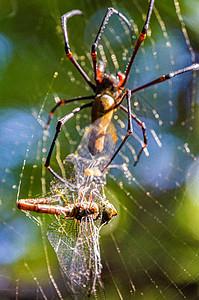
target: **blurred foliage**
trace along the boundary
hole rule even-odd
[[[58,295],[51,280],[52,273],[64,298],[69,299],[63,283],[54,251],[45,237],[47,229],[53,218],[46,216],[37,216],[41,226],[16,209],[17,196],[21,198],[35,197],[46,193],[52,178],[42,167],[46,154],[40,144],[43,140],[43,130],[35,118],[44,103],[43,122],[47,119],[48,112],[54,105],[54,95],[63,96],[64,99],[90,93],[78,73],[65,58],[63,37],[61,26],[61,15],[73,9],[81,9],[85,16],[75,16],[70,22],[69,30],[71,49],[80,59],[90,51],[91,45],[86,43],[90,38],[87,24],[95,13],[102,15],[107,7],[112,6],[122,11],[128,18],[132,18],[141,30],[143,21],[139,7],[146,13],[147,9],[147,1],[89,1],[38,0],[30,1],[0,0],[0,20],[1,24],[0,43],[0,127],[1,152],[0,156],[1,168],[0,253],[0,294],[2,299],[43,299],[45,294],[48,299],[57,299]],[[164,97],[168,98],[167,87],[162,86],[158,88],[160,103],[150,100],[150,93],[145,95],[148,101],[153,104],[155,109],[160,109],[164,125],[159,134],[171,134],[189,145],[191,153],[185,151],[184,156],[179,156],[177,150],[173,166],[187,181],[176,177],[172,178],[173,188],[155,188],[156,181],[160,180],[162,168],[159,173],[159,179],[153,179],[153,171],[163,165],[166,170],[169,163],[165,152],[150,153],[148,160],[144,159],[133,174],[138,179],[138,184],[130,184],[120,171],[111,173],[107,180],[106,193],[107,197],[117,208],[118,216],[111,224],[102,230],[100,242],[102,251],[103,272],[102,276],[108,299],[183,299],[198,299],[198,270],[199,266],[198,253],[199,230],[198,217],[198,201],[193,202],[192,191],[196,200],[198,193],[197,156],[199,151],[198,134],[198,93],[194,97],[192,86],[193,78],[188,76],[186,80],[174,79],[174,94],[178,113],[173,108],[171,120],[168,112],[171,108],[167,101],[164,106]],[[151,67],[154,62],[147,56],[142,60],[138,54],[139,65],[146,69],[149,65],[149,72],[146,77],[151,78],[184,66],[187,62],[191,64],[191,54],[184,40],[181,25],[177,16],[173,1],[164,0],[160,1],[156,0],[156,7],[164,22],[171,37],[175,65],[172,70],[171,64],[162,53],[158,54],[158,62],[161,66],[159,70]],[[199,5],[197,0],[180,0],[180,6],[191,43],[198,59],[199,44],[198,39],[198,17]],[[74,118],[61,140],[62,154],[63,158],[69,153],[74,151],[81,138],[81,132],[76,129]],[[153,12],[151,22],[152,38],[145,43],[146,47],[153,41],[156,45],[156,49],[167,53],[165,45],[161,45],[160,27]],[[22,177],[20,195],[16,194],[23,169],[23,159],[27,160],[25,172]],[[88,123],[88,109],[78,123],[83,127]],[[53,120],[46,148],[49,148],[56,120]],[[74,108],[74,104],[56,113],[58,117]],[[165,138],[165,150],[169,146],[174,147],[171,140]],[[141,73],[136,80],[146,82],[146,78]],[[178,159],[185,163],[184,168],[177,164]],[[147,175],[154,185],[150,181],[143,187]],[[165,174],[162,185],[169,181]],[[53,77],[56,72],[60,73],[57,80]],[[46,190],[42,190],[44,177]],[[136,293],[131,284],[131,279],[135,285]],[[90,68],[86,61],[86,71]],[[153,143],[149,137],[149,145]],[[117,294],[120,290],[122,298]],[[191,179],[189,174],[195,174]],[[185,119],[187,124],[183,125]]]

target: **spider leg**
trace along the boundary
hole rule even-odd
[[[96,97],[93,95],[94,96],[90,95],[92,96],[77,97],[72,99],[64,100],[59,101],[51,110],[49,114],[48,119],[46,124],[45,129],[46,130],[51,120],[52,116],[53,116],[55,111],[60,105],[64,105],[71,102],[77,101],[90,99],[94,99]]]
[[[193,71],[198,71],[199,69],[199,64],[197,63],[195,63],[185,68],[177,70],[177,71],[166,74],[168,75],[163,75],[160,77],[144,85],[130,91],[131,93],[131,95],[136,92],[150,86],[154,85],[158,83],[163,82],[176,76],[182,74],[186,72]],[[147,143],[146,128],[144,122],[140,121],[131,111],[131,116],[133,120],[135,120],[140,127],[141,127],[143,135],[144,144],[141,149],[134,164],[134,167],[138,162],[140,157],[144,149],[145,147],[146,149]],[[126,90],[121,96],[121,97],[117,103],[114,107],[115,110],[118,106],[119,107],[124,111],[127,113],[128,113],[128,109],[122,105],[121,104],[124,99],[124,98],[126,95],[128,90]]]
[[[67,19],[75,15],[82,15],[83,13],[79,10],[73,10],[65,14],[61,17],[62,23],[62,27],[64,35],[65,43],[65,49],[66,55],[74,65],[78,71],[79,71],[93,91],[95,91],[96,87],[95,84],[93,84],[88,76],[78,63],[73,56],[72,52],[70,50],[69,42],[68,38],[67,23]]]
[[[53,149],[55,145],[56,140],[60,131],[61,131],[61,126],[63,125],[71,118],[77,113],[81,111],[83,109],[87,107],[93,106],[92,105],[93,102],[91,102],[86,104],[85,104],[80,107],[75,108],[73,111],[62,118],[58,121],[55,134],[53,140],[51,144],[50,150],[49,150],[47,158],[45,163],[45,167],[58,179],[62,182],[65,183],[66,181],[55,172],[50,166],[50,161]]]
[[[137,156],[137,158],[134,164],[135,167],[138,162],[140,157],[144,149],[146,148],[147,144],[146,128],[145,123],[141,121],[131,112],[131,116],[134,121],[141,127],[142,131],[144,144],[141,149]],[[124,112],[128,113],[128,109],[122,105],[119,105],[119,109],[120,107]]]
[[[95,82],[97,82],[97,52],[96,50],[103,31],[104,31],[105,27],[109,20],[112,14],[117,14],[127,25],[129,29],[131,35],[132,41],[133,43],[133,35],[130,23],[126,17],[115,9],[111,7],[112,8],[108,8],[106,13],[103,19],[100,27],[93,45],[92,46],[91,51],[91,55],[93,63],[94,77]]]
[[[131,90],[131,94],[132,94],[147,87],[154,85],[158,83],[163,82],[176,76],[182,74],[186,72],[193,71],[198,71],[199,69],[199,64],[197,63],[195,63],[185,68],[177,70],[178,71],[168,73],[167,75],[163,75],[160,77],[146,84],[135,89]]]
[[[132,121],[131,106],[131,94],[130,90],[127,90],[125,94],[125,95],[127,98],[127,106],[128,120],[128,124],[127,131],[126,135],[121,143],[118,148],[113,155],[110,160],[103,169],[102,172],[104,172],[110,164],[121,149],[128,138],[132,133],[133,131]]]
[[[152,11],[154,3],[155,0],[150,0],[149,7],[148,6],[148,11],[145,23],[139,36],[137,42],[133,51],[133,53],[129,62],[127,66],[127,68],[125,74],[125,78],[122,84],[121,83],[121,87],[124,87],[128,80],[130,73],[131,68],[138,50],[139,49],[141,44],[146,37],[146,35],[149,25],[149,23]]]
[[[123,101],[125,97],[127,94],[128,90],[126,90],[117,100],[116,105],[115,103],[114,109],[117,109]]]

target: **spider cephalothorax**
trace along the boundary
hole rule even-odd
[[[105,94],[105,93],[109,94],[114,97],[112,98],[117,98],[118,96],[118,86],[120,82],[119,78],[114,76],[115,75],[111,74],[110,75],[105,73],[101,76],[101,80],[97,82],[96,95],[101,94]]]

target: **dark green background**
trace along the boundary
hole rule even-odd
[[[80,56],[89,53],[92,41],[89,30],[96,30],[97,25],[88,27],[84,28],[93,15],[103,9],[99,14],[101,17],[109,5],[119,9],[128,17],[132,17],[140,30],[143,23],[138,5],[132,1],[80,1],[34,1],[5,1],[0,3],[0,20],[2,37],[0,64],[0,113],[1,169],[0,244],[0,294],[2,299],[43,299],[42,290],[48,299],[59,299],[49,277],[47,265],[49,265],[63,297],[68,300],[67,292],[60,274],[56,256],[45,237],[47,226],[51,220],[45,216],[39,216],[42,227],[38,226],[24,214],[16,209],[17,190],[24,159],[27,159],[22,177],[19,199],[40,196],[47,192],[52,178],[42,167],[47,154],[40,149],[49,148],[56,122],[52,122],[47,141],[43,141],[43,129],[35,119],[44,103],[41,119],[45,123],[49,111],[54,105],[53,94],[65,98],[91,94],[85,87],[85,83],[65,57],[60,18],[64,13],[73,9],[80,9],[85,13],[83,18],[78,16],[70,20],[70,42],[72,51]],[[148,120],[148,129],[150,156],[142,160],[135,171],[132,167],[133,162],[130,157],[129,168],[138,183],[126,180],[121,171],[110,171],[106,188],[107,198],[118,208],[118,215],[110,227],[104,228],[100,241],[102,250],[103,278],[108,299],[184,299],[198,299],[198,278],[199,262],[198,258],[199,238],[198,210],[197,193],[194,202],[187,191],[184,178],[188,176],[187,170],[193,162],[197,162],[198,146],[198,107],[197,80],[195,84],[191,73],[175,80],[171,89],[169,85],[161,86],[157,89],[158,101],[152,100],[152,93],[156,89],[140,93],[138,100],[141,106],[140,119]],[[149,51],[141,51],[137,58],[137,65],[141,71],[138,75],[134,70],[129,86],[134,81],[135,86],[168,72],[191,64],[191,54],[185,42],[180,23],[177,17],[173,1],[157,1],[156,7],[166,26],[175,63],[173,66],[164,45],[166,40],[153,13],[151,22],[152,38],[145,42],[146,49],[152,49],[154,40],[158,54],[156,61],[151,55]],[[198,37],[198,18],[199,4],[195,1],[181,0],[180,4],[191,43],[196,54],[199,48]],[[61,137],[61,150],[62,158],[75,150],[81,138],[75,125],[75,118]],[[155,148],[150,132],[154,125],[159,137],[165,136],[162,152]],[[172,163],[174,171],[169,178],[160,171],[159,178],[153,179],[154,170],[160,165],[170,168]],[[171,160],[164,151],[170,142],[166,137],[170,134],[174,137],[170,146],[171,153],[175,153],[175,158]],[[88,109],[78,122],[83,127],[90,122],[87,117]],[[164,126],[159,126],[154,117],[153,108],[158,111]],[[147,12],[147,1],[137,1],[143,12]],[[187,142],[192,153],[177,150]],[[71,110],[72,106],[58,110],[58,117]],[[118,56],[121,50],[112,44],[113,50]],[[47,251],[50,263],[46,263],[45,251]],[[168,98],[173,100],[174,106],[169,106]],[[57,70],[59,76],[53,80],[53,75]],[[136,293],[132,288],[130,278],[135,285]],[[128,146],[123,152],[129,157]],[[199,180],[193,172],[193,182]],[[90,68],[86,59],[86,72]],[[58,168],[54,157],[53,166]],[[150,181],[145,184],[145,175]],[[156,63],[160,65],[159,69],[155,68]],[[47,183],[40,184],[44,178]],[[146,106],[142,99],[147,100]],[[117,245],[121,252],[117,252]]]

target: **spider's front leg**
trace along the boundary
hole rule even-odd
[[[67,22],[68,18],[69,18],[75,15],[82,15],[83,13],[79,10],[73,10],[65,14],[61,17],[62,23],[62,27],[64,35],[65,41],[65,49],[66,55],[70,60],[76,68],[79,71],[93,91],[95,91],[96,87],[95,84],[93,84],[88,76],[75,59],[71,51],[70,50],[69,42],[68,37]]]
[[[131,68],[132,66],[137,53],[142,43],[146,37],[147,31],[149,26],[149,22],[151,17],[152,12],[154,3],[155,0],[150,0],[149,7],[148,6],[148,11],[145,23],[140,34],[139,35],[137,42],[135,46],[130,60],[127,66],[127,68],[125,74],[125,78],[121,85],[121,87],[125,87],[126,84],[128,80],[130,74]]]
[[[108,8],[106,13],[103,19],[96,37],[91,49],[91,55],[93,63],[94,79],[96,83],[98,82],[97,65],[97,49],[99,41],[107,23],[108,23],[109,19],[113,13],[119,16],[127,25],[129,29],[131,36],[132,42],[133,44],[133,35],[130,22],[128,20],[123,14],[119,12],[115,9],[111,7],[109,8]]]
[[[71,118],[77,113],[81,111],[83,109],[87,107],[91,107],[93,103],[94,102],[90,102],[90,103],[83,105],[80,107],[75,108],[72,112],[68,114],[58,121],[55,134],[49,151],[48,154],[45,164],[45,167],[59,180],[64,183],[67,181],[64,179],[55,172],[50,166],[50,161],[51,157],[58,135],[61,130],[61,126],[63,125]]]

